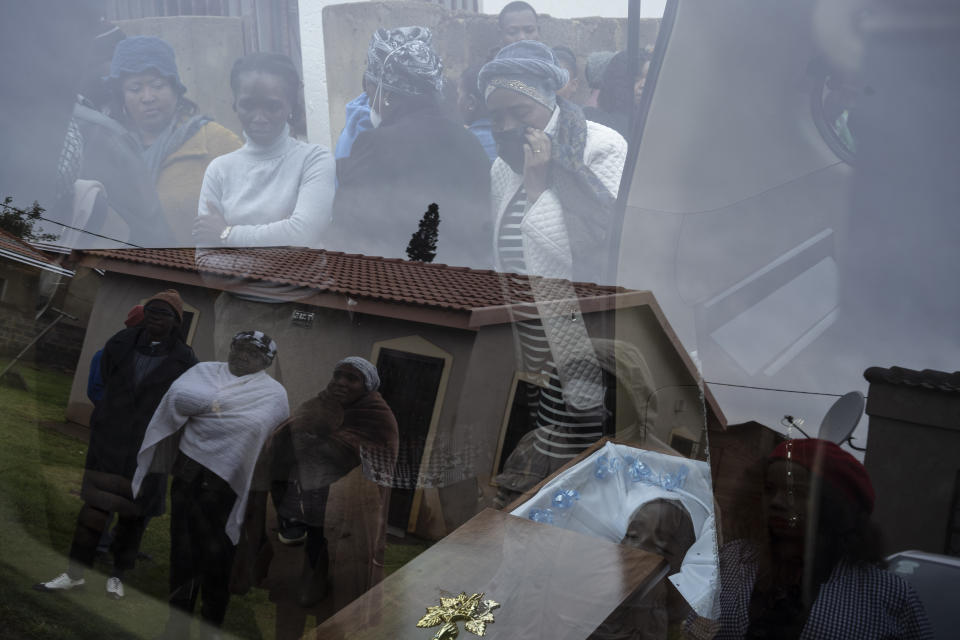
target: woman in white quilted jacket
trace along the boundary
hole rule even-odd
[[[530,430],[509,457],[497,481],[502,491],[497,501],[504,504],[514,493],[526,490],[604,435],[608,423],[602,372],[584,326],[572,281],[601,281],[615,203],[628,145],[617,131],[585,120],[578,106],[557,97],[556,91],[567,83],[568,73],[558,63],[550,47],[534,41],[520,41],[504,47],[480,72],[478,80],[491,117],[498,155],[491,169],[495,262],[498,271],[545,278],[504,279],[507,303],[535,299],[536,313],[514,312],[519,370],[544,376],[546,387],[530,392]]]

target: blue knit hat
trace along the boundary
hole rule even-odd
[[[181,94],[186,92],[186,87],[181,83],[175,59],[175,53],[171,45],[164,40],[151,36],[133,36],[120,41],[115,47],[110,69],[110,73],[105,80],[110,81],[119,81],[123,76],[142,73],[152,70],[173,81],[174,87]]]

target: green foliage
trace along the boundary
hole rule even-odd
[[[14,198],[7,196],[0,205],[0,228],[25,241],[53,241],[58,237],[54,234],[37,232],[34,228],[41,218],[45,210],[35,201],[29,209],[22,209],[12,204]]]
[[[420,221],[418,230],[411,235],[411,239],[406,250],[409,260],[430,263],[435,258],[438,238],[439,216],[439,206],[435,203],[428,205],[428,210]]]

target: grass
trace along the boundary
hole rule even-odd
[[[79,490],[86,450],[86,441],[41,425],[62,422],[73,376],[20,363],[16,367],[28,385],[27,392],[0,385],[0,530],[3,534],[0,558],[0,638],[54,638],[58,639],[149,638],[161,632],[169,613],[166,602],[169,555],[169,514],[152,520],[140,549],[154,558],[152,562],[141,562],[125,579],[127,597],[119,602],[106,598],[103,589],[109,567],[99,566],[87,575],[87,587],[66,593],[52,594],[34,591],[30,586],[64,572],[76,517],[80,507]],[[224,630],[240,638],[273,639],[275,611],[264,590],[254,589],[244,597],[232,596]],[[386,560],[388,574],[425,550],[426,544],[388,544]]]

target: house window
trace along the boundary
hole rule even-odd
[[[671,435],[670,447],[672,448],[685,457],[693,457],[695,441],[685,436],[675,433]]]

